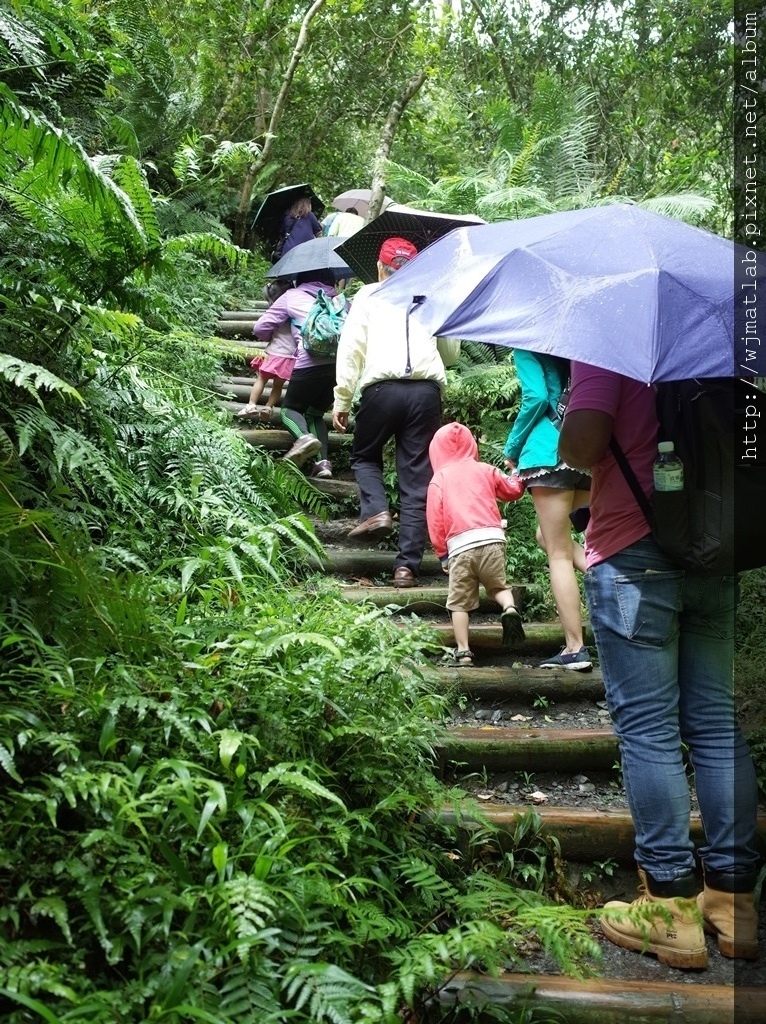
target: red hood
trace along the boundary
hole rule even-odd
[[[468,428],[462,424],[453,422],[439,429],[434,436],[429,448],[429,453],[432,469],[436,473],[450,463],[468,460],[478,461],[478,446],[473,436]]]

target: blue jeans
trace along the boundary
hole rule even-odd
[[[620,744],[624,783],[636,834],[635,860],[658,881],[671,881],[694,870],[694,848],[689,834],[690,794],[683,756],[686,745],[706,837],[698,853],[706,870],[735,876],[755,870],[759,860],[756,848],[757,782],[749,750],[736,721],[733,697],[733,643],[738,587],[736,577],[707,577],[678,570],[648,536],[587,571],[585,581],[589,610],[605,683],[608,706]]]

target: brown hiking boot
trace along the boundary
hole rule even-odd
[[[605,910],[631,911],[630,916],[601,918],[600,925],[603,933],[610,941],[623,948],[655,955],[659,961],[672,967],[686,969],[701,969],[707,967],[708,957],[700,912],[695,898],[698,887],[695,876],[690,874],[670,882],[658,882],[639,868],[640,885],[638,898],[631,903],[610,900],[605,906]]]
[[[755,901],[754,880],[750,875],[738,881],[736,876],[714,876],[716,887],[711,886],[709,874],[705,879],[704,891],[697,896],[698,907],[703,916],[704,930],[717,936],[719,950],[725,957],[758,960],[758,917]],[[745,889],[748,891],[723,891],[724,884],[729,889]]]

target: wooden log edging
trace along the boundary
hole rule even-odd
[[[542,696],[554,702],[581,700],[595,701],[603,699],[605,694],[603,679],[599,670],[595,669],[590,673],[580,673],[564,670],[517,667],[489,667],[475,666],[468,668],[455,667],[437,668],[433,673],[435,685],[445,690],[458,685],[461,691],[473,698],[490,699],[498,702],[511,699],[532,700]]]
[[[453,977],[440,992],[439,1003],[445,1007],[480,1001],[505,1006],[517,1012],[526,1009],[536,1014],[547,1012],[568,1024],[688,1024],[765,1024],[764,1004],[766,993],[762,987],[753,987],[661,982],[645,982],[596,978],[579,980],[567,977],[529,974],[507,974],[494,979],[474,972],[461,972]]]
[[[627,808],[597,810],[549,805],[528,805],[488,803],[481,806],[481,815],[475,817],[446,806],[438,812],[438,819],[448,827],[472,830],[480,828],[488,821],[501,832],[512,833],[519,819],[533,809],[539,816],[543,833],[557,837],[563,858],[572,861],[592,863],[603,858],[605,853],[620,863],[634,866],[635,834],[632,819]],[[690,825],[691,837],[696,844],[702,844],[705,840],[700,814],[691,814]],[[766,814],[760,811],[757,824],[759,838],[766,839]],[[433,811],[424,816],[433,818]]]
[[[262,447],[270,451],[287,451],[292,445],[295,439],[288,431],[270,428],[262,429],[241,428],[237,431],[249,444]],[[346,435],[342,435],[335,432],[329,432],[329,446],[330,450],[341,448],[350,444],[350,438]]]
[[[532,764],[537,772],[607,771],[612,768],[619,755],[617,738],[611,729],[537,729],[485,726],[481,727],[458,727],[451,729],[439,750],[441,765],[454,761],[461,765],[461,770],[481,769],[509,771],[529,770]]]
[[[525,651],[530,651],[545,647],[546,653],[550,653],[550,648],[555,645],[561,646],[564,642],[562,629],[559,622],[552,623],[524,623],[526,640],[513,649],[517,657],[523,658]],[[491,624],[469,624],[469,642],[472,650],[487,648],[495,649],[502,646],[500,629]],[[454,637],[450,620],[431,624],[435,631],[440,634],[444,646],[454,647]],[[592,646],[596,645],[591,632],[584,622],[583,627],[585,643]],[[527,588],[522,584],[514,584],[512,588],[517,606],[521,607],[516,596],[517,588],[523,593]],[[498,611],[495,604],[493,610]]]
[[[419,614],[424,613],[431,614],[439,610],[446,615],[447,584],[439,584],[422,587],[418,586],[407,589],[399,589],[392,587],[371,587],[349,588],[344,591],[344,598],[353,603],[369,601],[380,607],[395,604],[401,607],[403,611]],[[498,618],[498,625],[489,627],[497,634],[498,646],[501,639],[501,631],[499,626],[499,606],[482,594],[478,611],[497,614]],[[533,587],[523,584],[513,584],[511,588],[516,606],[522,609],[527,592]],[[445,647],[450,637],[455,645],[451,624],[448,620],[445,624]],[[557,627],[556,636],[560,636],[560,627]],[[523,644],[519,644],[518,649],[522,648]],[[393,561],[394,551],[391,555]]]

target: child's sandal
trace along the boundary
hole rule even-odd
[[[259,415],[259,407],[255,404],[249,403],[236,412],[236,417],[245,418]]]
[[[261,421],[262,422],[269,423],[271,419],[273,407],[267,406],[258,410],[258,415]]]
[[[469,650],[460,650],[455,652],[454,657],[455,664],[461,667],[471,667],[474,663],[474,658],[473,653]]]

